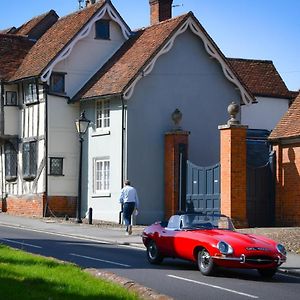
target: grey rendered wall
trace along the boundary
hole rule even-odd
[[[121,99],[115,98],[110,100],[110,127],[108,131],[97,131],[95,127],[95,119],[96,115],[95,110],[95,100],[85,102],[81,104],[81,111],[85,109],[86,117],[92,122],[87,133],[84,137],[83,151],[82,180],[82,206],[83,216],[87,214],[89,207],[93,208],[93,219],[112,221],[118,222],[119,217],[120,205],[118,201],[120,190],[122,186],[121,173],[121,162],[122,154],[121,150],[122,142],[122,104]],[[95,194],[93,183],[93,166],[95,158],[110,159],[110,189],[108,193],[100,194]]]
[[[172,129],[171,113],[178,107],[183,114],[182,128],[191,132],[189,140],[189,158],[193,163],[204,166],[208,166],[219,162],[219,136],[218,125],[226,123],[228,119],[227,106],[233,101],[240,102],[240,96],[235,86],[226,79],[218,62],[208,56],[200,39],[188,30],[176,38],[173,48],[158,59],[152,72],[138,83],[132,98],[128,100],[128,176],[137,188],[140,196],[141,204],[141,211],[138,217],[138,223],[147,224],[163,218],[164,208],[164,133]]]

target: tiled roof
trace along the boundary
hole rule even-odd
[[[300,94],[299,92],[298,96],[285,114],[276,126],[272,132],[269,138],[270,140],[293,138],[300,137]]]
[[[15,27],[11,27],[6,29],[0,30],[0,34],[11,34],[9,33],[13,34],[16,30],[16,28]]]
[[[13,75],[20,65],[22,61],[29,51],[34,44],[31,40],[30,42],[27,37],[14,35],[15,34],[0,34],[0,80],[7,80]]]
[[[40,75],[50,62],[63,50],[66,45],[68,45],[73,38],[103,5],[106,0],[99,0],[97,3],[60,19],[38,40],[25,59],[19,69],[11,79],[12,81]]]
[[[33,29],[34,30],[45,18],[52,16],[50,15],[55,15],[58,19],[58,17],[55,11],[54,10],[50,10],[50,11],[46,13],[39,16],[35,17],[24,24],[22,25],[14,31],[14,34],[25,35],[29,35]]]
[[[238,75],[242,81],[255,96],[262,96],[278,98],[287,98],[291,99],[293,97],[280,76],[275,67],[272,61],[266,60],[241,59],[235,58],[227,58],[229,62]]]
[[[143,68],[150,62],[153,57],[161,48],[171,35],[192,13],[189,13],[179,17],[170,19],[147,28],[137,31],[134,36],[125,43],[102,68],[101,68],[78,94],[74,96],[73,100],[83,99],[123,93]]]

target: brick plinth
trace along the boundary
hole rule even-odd
[[[76,215],[76,209],[77,197],[57,196],[48,196],[47,201],[47,208],[46,213],[47,211],[47,216],[49,215],[53,215],[61,217],[62,216],[68,215],[70,217],[75,217]]]
[[[275,204],[276,220],[276,226],[300,226],[300,143],[294,143],[287,145],[279,145],[272,147],[276,152],[277,160],[276,175],[277,179],[276,186],[276,200]]]
[[[164,165],[165,189],[165,218],[167,219],[177,211],[179,206],[179,175],[180,167],[179,152],[179,148],[180,144],[188,146],[188,140],[189,132],[185,131],[175,131],[173,132],[169,132],[165,134],[165,160]],[[187,147],[186,150],[187,153]]]
[[[12,215],[24,216],[37,217],[43,217],[46,212],[46,216],[56,216],[58,217],[67,215],[71,217],[75,217],[76,213],[76,205],[77,197],[55,196],[49,196],[46,201],[46,196],[43,192],[42,194],[34,194],[19,196],[14,196],[10,195],[4,200],[2,200],[2,211]]]
[[[247,126],[239,125],[225,125],[223,126],[219,126],[220,132],[220,153],[221,175],[221,213],[226,215],[232,218],[237,228],[246,227],[248,226],[247,215],[246,182],[246,174],[247,170],[246,165],[246,134]]]
[[[14,196],[10,195],[6,198],[5,203],[5,210],[2,211],[6,212],[12,215],[24,216],[39,217],[43,217],[43,211],[45,196],[42,192],[41,194],[32,194],[20,196]]]

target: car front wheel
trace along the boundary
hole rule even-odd
[[[200,271],[203,275],[210,276],[214,274],[215,270],[215,265],[212,258],[209,253],[206,249],[204,249],[198,252],[198,266]]]
[[[259,274],[263,277],[266,278],[272,278],[275,274],[277,272],[277,268],[273,269],[258,269]]]
[[[160,264],[162,262],[163,258],[163,257],[160,253],[155,242],[155,241],[152,240],[148,243],[147,248],[147,257],[148,261],[152,264]]]

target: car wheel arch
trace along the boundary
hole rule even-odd
[[[198,257],[198,253],[202,251],[202,250],[206,248],[203,246],[198,245],[198,246],[195,247],[193,253],[194,260],[197,261]]]

